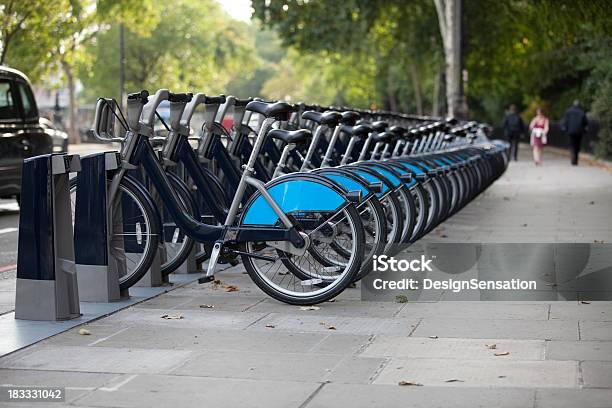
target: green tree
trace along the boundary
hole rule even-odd
[[[152,89],[165,87],[179,91],[200,91],[212,94],[226,92],[226,86],[231,81],[251,74],[249,67],[253,67],[254,47],[253,40],[248,36],[246,24],[235,21],[228,17],[214,0],[199,1],[181,0],[174,1],[152,0],[155,9],[159,10],[160,19],[146,34],[141,33],[139,24],[125,24],[126,74],[126,89],[133,91],[145,88]],[[118,98],[119,94],[118,74],[119,70],[119,24],[111,24],[110,28],[90,39],[86,44],[86,49],[91,58],[79,66],[79,76],[84,85],[83,99],[90,101],[101,95]]]
[[[285,45],[293,47],[301,53],[320,57],[339,68],[326,67],[327,71],[332,72],[356,66],[369,74],[360,77],[367,83],[349,83],[358,87],[373,88],[375,92],[368,92],[371,98],[370,102],[382,107],[396,109],[409,107],[423,112],[426,105],[432,106],[438,95],[431,88],[437,88],[439,94],[440,86],[433,80],[423,80],[423,76],[438,78],[441,65],[440,42],[436,12],[432,0],[415,0],[408,2],[397,0],[349,0],[341,2],[255,0],[253,4],[257,18],[278,31]],[[331,87],[335,84],[324,84]]]
[[[0,0],[0,64],[12,66],[25,72],[32,80],[36,80],[44,74],[52,58],[52,51],[56,46],[59,36],[63,34],[63,30],[58,30],[58,26],[62,26],[66,15],[72,8],[69,0],[50,0],[46,1],[40,0],[25,1],[17,0]]]
[[[95,36],[110,20],[133,22],[138,18],[141,23],[150,22],[153,14],[149,0],[135,0],[128,2],[121,2],[117,0],[99,0],[95,2],[88,0],[0,0],[0,9],[2,13],[0,31],[0,61],[25,72],[31,80],[36,82],[49,72],[58,71],[62,72],[65,78],[69,94],[69,135],[72,143],[79,142],[76,126],[76,79],[74,69],[77,63],[88,58],[80,44]]]

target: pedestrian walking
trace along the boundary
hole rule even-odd
[[[544,114],[541,108],[537,108],[536,115],[529,124],[530,136],[530,143],[533,149],[533,159],[536,166],[541,164],[543,148],[547,143],[547,137],[549,129],[549,119]]]
[[[588,129],[588,122],[585,111],[581,108],[579,100],[575,100],[572,105],[565,113],[560,125],[562,131],[568,134],[571,154],[571,165],[577,165],[583,135]]]
[[[505,137],[510,141],[510,153],[514,160],[518,161],[518,145],[520,138],[525,132],[526,127],[521,117],[517,114],[517,109],[515,104],[510,104],[508,112],[505,117],[502,125]]]

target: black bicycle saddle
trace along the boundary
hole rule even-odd
[[[374,131],[379,132],[384,132],[388,126],[389,125],[385,122],[383,121],[376,121],[371,124],[371,125]]]
[[[268,134],[271,138],[275,139],[280,140],[287,144],[300,144],[305,142],[310,139],[312,135],[311,131],[306,129],[302,129],[291,131],[279,129],[273,129]]]
[[[389,132],[380,132],[382,133],[377,133],[372,136],[372,141],[376,143],[381,142],[385,143],[388,142],[392,141],[395,135],[393,133]]]
[[[367,138],[370,133],[373,130],[371,125],[367,123],[363,123],[352,127],[350,132],[352,136],[358,137],[361,138]]]
[[[396,125],[389,128],[389,131],[400,137],[405,135],[407,131],[407,129],[403,127],[399,126]]]
[[[342,124],[351,126],[355,125],[357,120],[360,118],[360,114],[356,112],[352,111],[346,111],[341,114],[341,117],[340,121]]]
[[[342,115],[337,112],[331,111],[327,111],[322,113],[308,110],[302,114],[302,118],[307,120],[311,120],[319,124],[330,126],[336,126],[342,117]]]
[[[269,103],[270,102],[259,101],[255,100],[250,102],[246,106],[246,110],[258,113],[266,117],[273,117],[280,120],[286,120],[289,114],[296,109],[290,104],[282,101]]]

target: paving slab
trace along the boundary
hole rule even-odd
[[[436,318],[424,318],[412,335],[416,337],[428,337],[433,336],[459,338],[499,338],[544,340],[548,339],[569,340],[578,340],[578,323],[571,321],[537,321],[515,320],[510,319],[504,320],[480,319],[449,319],[444,317]],[[482,308],[486,309],[489,304],[483,303]]]
[[[363,335],[345,334],[331,333],[326,335],[323,339],[312,348],[309,350],[312,352],[317,352],[335,354],[356,354],[365,348],[368,343],[373,337],[373,335]],[[248,333],[250,337],[252,332]]]
[[[200,310],[213,312],[222,311],[242,312],[243,311],[252,311],[253,307],[266,300],[264,297],[247,296],[241,297],[222,295],[213,295],[208,294],[200,296],[165,296],[152,299],[151,301],[142,303],[136,306],[137,308],[154,309],[179,310]]]
[[[174,328],[200,328],[223,329],[233,329],[237,330],[247,328],[267,315],[266,313],[254,313],[213,312],[202,310],[188,310],[172,311],[170,314],[168,310],[160,309],[153,309],[131,308],[111,316],[105,321],[108,323],[122,325],[135,325],[133,324],[161,327],[171,330]],[[165,314],[171,318],[164,318]]]
[[[601,304],[598,302],[592,302],[587,304],[576,302],[556,302],[551,304],[550,313],[550,320],[576,320],[599,321],[605,321],[612,322],[612,306],[608,304]]]
[[[160,330],[156,327],[146,326],[132,326],[92,345],[104,347],[133,347],[145,349],[155,349],[160,348],[178,350],[206,350],[210,352],[223,351],[283,352],[308,351],[323,344],[326,334],[310,333],[297,333],[275,332],[271,329],[259,332],[229,331],[224,330],[177,328],[170,330]]]
[[[129,373],[161,373],[169,371],[181,364],[192,356],[192,352],[188,351],[157,349],[147,349],[100,347],[59,346],[54,347],[44,346],[35,346],[30,349],[22,350],[0,360],[0,368],[84,372]]]
[[[361,355],[369,357],[425,358],[464,359],[493,360],[500,360],[494,353],[508,352],[506,359],[517,360],[544,360],[545,341],[539,340],[477,339],[435,338],[399,337],[378,335],[368,345]],[[483,361],[483,365],[489,363]]]
[[[598,389],[581,389],[577,390],[561,389],[544,389],[536,391],[536,395],[535,408],[610,408],[612,399],[612,390]]]
[[[384,358],[371,358],[360,356],[347,356],[339,362],[340,363],[327,373],[324,379],[325,382],[362,384],[369,384],[373,381],[380,370],[382,370],[388,360]]]
[[[612,361],[585,361],[580,364],[583,377],[584,386],[592,388],[612,388]]]
[[[215,350],[208,352],[199,353],[192,356],[180,366],[172,370],[172,375],[182,375],[206,377],[269,380],[285,380],[305,382],[321,382],[344,357],[340,355],[313,353],[301,353],[299,349],[292,353],[241,351],[228,352]],[[366,376],[366,380],[370,377]]]
[[[578,383],[578,363],[573,361],[523,361],[506,359],[502,355],[495,361],[470,360],[452,359],[422,359],[392,358],[375,380],[374,384],[397,384],[401,381],[413,381],[426,385],[456,387],[503,387],[538,388],[548,387],[561,388],[576,388]]]
[[[249,330],[266,330],[267,326],[271,326],[280,331],[315,332],[321,332],[333,334],[354,334],[358,335],[379,334],[398,334],[408,335],[418,323],[418,319],[391,319],[364,317],[334,316],[325,316],[310,314],[310,310],[304,310],[301,315],[289,314],[271,313],[266,316],[249,327]]]
[[[558,341],[555,340],[546,342],[546,349],[545,353],[546,359],[555,360],[577,360],[582,361],[586,360],[603,361],[612,361],[612,341]]]
[[[299,407],[321,384],[315,383],[284,381],[273,381],[228,379],[159,375],[137,375],[114,391],[97,390],[86,395],[75,402],[78,406],[90,404],[97,407],[122,407],[149,408],[154,406],[195,408],[210,407],[251,407],[284,408]]]
[[[489,303],[484,306],[482,302],[476,302],[462,301],[460,302],[413,303],[412,302],[406,303],[404,308],[398,313],[397,317],[418,317],[423,318],[444,316],[445,318],[474,319],[489,319],[504,320],[509,319],[532,320],[548,320],[548,314],[549,304],[544,302],[538,303],[521,304],[509,303]]]
[[[612,340],[612,322],[583,321],[579,321],[580,329],[580,340]]]
[[[398,314],[408,304],[404,303],[382,302],[375,302],[347,299],[336,299],[332,302],[327,302],[317,305],[320,309],[308,311],[310,315],[342,316],[377,317],[392,317]],[[273,300],[267,299],[249,309],[249,311],[258,312],[297,313],[302,312],[299,307],[283,304]]]
[[[337,384],[331,383],[324,386],[305,407],[310,408],[320,408],[339,407],[362,408],[382,407],[387,408],[446,408],[450,407],[459,408],[489,407],[506,408],[519,408],[532,407],[535,395],[535,391],[528,389],[519,389],[467,388],[424,386],[420,387],[391,385],[376,385],[366,386],[351,384]]]

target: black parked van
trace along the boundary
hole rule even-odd
[[[19,197],[21,181],[21,167],[24,158],[53,152],[53,144],[52,137],[44,131],[39,122],[39,115],[35,99],[29,81],[25,75],[19,71],[0,65],[0,198]]]

